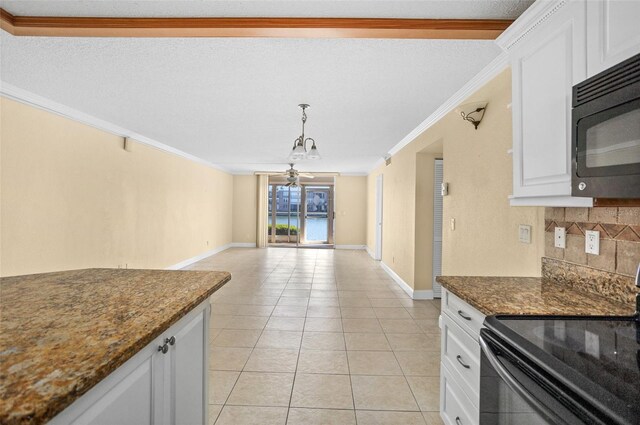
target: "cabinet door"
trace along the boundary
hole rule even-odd
[[[197,314],[175,330],[175,344],[170,351],[171,355],[171,389],[172,393],[171,400],[173,423],[180,425],[201,425],[205,423],[207,403],[207,387],[208,377],[207,373],[208,327],[208,320],[210,308],[207,302],[206,310],[200,310]]]
[[[514,140],[513,154],[514,166],[514,198],[539,197],[568,197],[571,192],[571,100],[572,86],[586,77],[585,2],[568,2],[534,30],[516,47],[512,55],[513,83],[513,100],[512,104]]]
[[[147,347],[102,381],[51,421],[50,424],[65,424],[82,425],[86,424],[105,425],[115,424],[124,425],[154,425],[162,422],[153,409],[160,391],[163,358],[162,354],[155,351],[157,347],[153,344]]]
[[[587,2],[587,23],[589,30],[587,34],[588,50],[588,77],[595,75],[640,52],[640,0],[602,0]]]

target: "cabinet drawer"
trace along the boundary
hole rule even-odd
[[[459,298],[446,289],[444,295],[444,301],[441,308],[461,327],[466,331],[477,341],[479,337],[479,332],[482,327],[485,317],[484,315],[464,301]]]
[[[474,406],[456,382],[454,375],[448,370],[447,366],[443,363],[441,369],[440,407],[442,419],[446,425],[478,425],[479,421],[479,411]]]
[[[479,344],[457,325],[446,313],[443,317],[442,342],[442,348],[441,357],[442,361],[454,375],[457,375],[459,385],[476,407],[479,407],[480,364],[480,348]]]

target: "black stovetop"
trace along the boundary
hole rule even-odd
[[[533,362],[590,403],[619,418],[621,423],[640,424],[640,323],[637,318],[602,318],[592,317],[586,318],[550,317],[499,316],[487,318],[485,325],[492,330]]]

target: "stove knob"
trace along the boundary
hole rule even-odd
[[[582,191],[586,189],[586,183],[582,182],[581,181],[578,185],[578,189]]]

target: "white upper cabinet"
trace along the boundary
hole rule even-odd
[[[571,132],[572,86],[587,78],[586,1],[570,1],[537,2],[510,27],[497,41],[509,54],[512,71],[513,157],[513,194],[511,200],[511,205],[564,206],[592,206],[592,198],[571,198]]]
[[[587,56],[587,78],[595,75],[640,52],[640,0],[600,0],[587,2],[587,43],[588,47]]]

